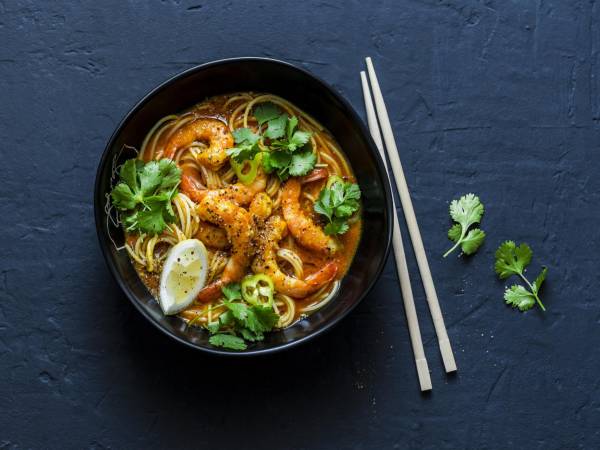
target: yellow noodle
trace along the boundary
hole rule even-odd
[[[167,122],[173,120],[175,120],[179,117],[176,115],[168,115],[159,120],[152,128],[148,133],[145,138],[142,144],[140,151],[138,155],[138,159],[143,160],[145,151],[147,146],[150,139],[153,135],[158,129],[160,127]],[[167,125],[160,130],[162,131],[158,133],[153,141],[153,148],[150,159],[153,159],[154,151],[154,145],[156,141],[164,129]]]
[[[171,128],[167,136],[165,141],[168,142],[169,140],[174,134],[176,132],[189,122],[195,119],[197,117],[189,113],[188,113],[181,116],[178,120]],[[164,149],[160,149],[157,153],[154,148],[153,156],[154,155],[153,159],[161,159],[164,153]]]
[[[281,260],[288,262],[293,269],[294,275],[297,279],[303,279],[304,277],[303,263],[300,257],[294,252],[288,249],[280,248],[277,253],[277,257]]]
[[[303,307],[301,310],[302,313],[310,313],[322,308],[324,306],[335,297],[339,289],[340,283],[339,281],[334,281],[321,288],[317,293],[313,294],[313,298],[315,301],[307,306]]]
[[[277,328],[284,328],[288,326],[293,322],[295,315],[295,301],[287,295],[281,294],[276,294],[274,299],[277,306],[277,311],[280,316],[277,324]]]
[[[316,201],[315,197],[309,193],[305,191],[303,191],[302,194],[303,196],[313,203],[317,202]]]
[[[330,175],[333,175],[342,176],[343,174],[338,164],[335,159],[331,156],[324,152],[320,152],[321,156],[325,162],[329,165],[330,169]]]

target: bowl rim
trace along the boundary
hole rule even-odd
[[[108,141],[102,153],[96,172],[94,187],[94,215],[97,235],[104,259],[113,277],[121,289],[132,304],[148,321],[165,334],[176,341],[190,348],[211,354],[218,355],[240,357],[263,355],[277,353],[308,342],[330,330],[355,309],[369,293],[379,279],[389,256],[392,237],[393,206],[390,179],[373,140],[362,119],[348,101],[331,86],[322,79],[305,69],[291,63],[273,58],[245,56],[220,59],[196,65],[177,73],[161,83],[140,98],[128,111],[115,128]],[[275,347],[235,352],[198,345],[188,341],[171,332],[154,319],[142,306],[127,284],[123,280],[107,248],[107,244],[102,238],[104,222],[102,216],[103,206],[99,200],[99,193],[101,181],[101,173],[107,163],[110,152],[116,138],[122,129],[136,113],[160,91],[193,73],[212,67],[234,63],[252,62],[253,61],[266,62],[271,64],[282,65],[300,72],[317,82],[340,102],[349,113],[354,124],[365,137],[374,157],[377,170],[383,180],[383,189],[386,217],[385,222],[387,227],[387,231],[384,242],[384,253],[374,275],[357,300],[342,313],[337,315],[319,329],[308,334],[298,339]]]

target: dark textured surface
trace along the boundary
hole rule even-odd
[[[594,449],[600,447],[600,318],[598,273],[600,136],[600,6],[593,1],[389,1],[370,6],[365,2],[202,2],[40,2],[0,0],[0,104],[2,245],[0,249],[0,448],[155,448],[176,447],[261,448]],[[293,352],[252,360],[227,360],[208,357],[175,344],[144,321],[124,297],[108,273],[98,247],[92,216],[93,177],[103,146],[119,120],[136,100],[162,80],[197,63],[238,55],[272,56],[300,64],[331,83],[363,113],[358,73],[369,54],[378,68],[459,369],[457,376],[445,377],[413,258],[409,258],[434,389],[431,395],[420,396],[392,259],[370,297],[333,332]],[[534,249],[533,271],[545,262],[551,269],[543,295],[549,312],[520,314],[502,305],[503,283],[496,280],[491,268],[495,246],[505,238],[528,241]],[[467,191],[476,191],[486,204],[487,243],[474,258],[439,258],[446,248],[447,200]]]

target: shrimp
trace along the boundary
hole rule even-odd
[[[271,215],[273,207],[273,203],[271,199],[267,194],[263,192],[259,192],[253,199],[250,204],[249,209],[250,214],[254,218],[257,223],[263,222]]]
[[[221,287],[229,283],[240,280],[244,275],[252,257],[252,243],[254,236],[254,230],[252,218],[248,212],[231,200],[219,195],[218,191],[211,191],[203,199],[197,209],[201,219],[215,224],[225,229],[228,240],[231,244],[231,254],[220,278],[206,287],[198,294],[197,301],[206,302],[218,299],[221,294]]]
[[[277,263],[276,258],[279,241],[284,237],[287,227],[286,222],[279,216],[273,216],[268,219],[265,228],[260,232],[257,254],[252,264],[252,268],[255,273],[263,273],[267,275],[272,279],[277,292],[296,298],[302,298],[316,291],[334,278],[338,271],[338,267],[336,263],[332,261],[326,264],[318,271],[302,280],[289,276],[282,272]]]
[[[338,249],[338,245],[334,239],[326,235],[323,230],[314,223],[312,219],[303,212],[300,203],[301,185],[299,181],[292,178],[286,182],[283,188],[282,195],[282,205],[283,215],[291,233],[300,244],[310,249],[329,254],[335,253]]]
[[[186,166],[182,170],[181,181],[180,186],[182,191],[191,199],[198,204],[203,199],[207,191],[206,187],[202,183],[199,172],[197,169]]]
[[[221,167],[227,158],[226,149],[233,147],[234,143],[233,137],[226,124],[218,120],[202,118],[194,120],[181,128],[170,138],[165,147],[164,155],[166,158],[173,159],[178,149],[186,147],[197,141],[205,142],[209,146],[199,153],[197,157],[198,162],[214,169]]]
[[[190,199],[199,204],[208,194],[215,195],[234,201],[238,205],[242,206],[247,205],[251,202],[257,193],[264,191],[266,187],[267,176],[261,169],[253,182],[248,185],[240,183],[236,183],[222,189],[212,190],[206,189],[201,180],[198,170],[188,167],[184,167],[182,172],[181,183],[181,189]]]
[[[213,248],[220,249],[227,249],[230,245],[227,235],[224,229],[219,228],[216,226],[204,221],[200,221],[198,229],[194,237],[201,240],[206,245]]]

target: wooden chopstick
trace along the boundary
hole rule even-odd
[[[380,126],[383,134],[383,138],[394,176],[417,261],[427,300],[437,336],[439,346],[446,372],[456,371],[457,368],[440,307],[430,269],[414,211],[408,188],[401,164],[395,140],[387,111],[371,59],[367,56],[366,63]]]
[[[432,390],[432,385],[428,365],[424,351],[411,285],[403,244],[393,197],[392,196],[393,210],[393,228],[392,241],[397,271],[399,279],[412,347],[421,391]],[[379,151],[389,177],[389,171],[384,153],[382,140],[365,72],[361,71],[360,73],[369,129]]]

